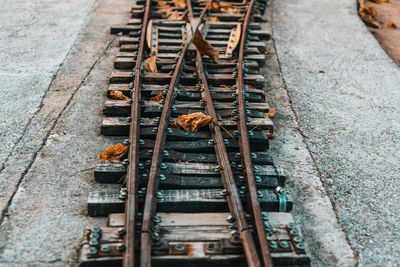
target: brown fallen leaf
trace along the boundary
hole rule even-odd
[[[195,132],[196,131],[201,127],[207,126],[212,120],[212,117],[205,114],[201,112],[195,112],[197,113],[193,113],[186,115],[180,115],[177,120],[178,125],[179,125],[186,130],[189,131]]]
[[[155,55],[152,55],[144,61],[143,66],[144,70],[148,72],[158,72],[156,62],[157,59]]]
[[[159,100],[164,99],[164,97],[162,93],[160,93],[155,96],[150,98],[149,101],[161,101]]]
[[[389,3],[391,1],[389,0],[369,0],[369,1],[379,4],[385,2]]]
[[[214,2],[212,2],[209,9],[211,12],[219,12],[220,5],[218,3]]]
[[[231,89],[233,87],[231,85],[223,84],[221,84],[220,87],[227,88]]]
[[[157,4],[159,6],[167,6],[168,5],[167,2],[163,1],[158,1]]]
[[[172,14],[168,15],[169,16],[165,19],[170,20],[181,20],[183,19],[185,15],[183,14],[184,15],[179,15],[179,12],[178,11],[174,11]]]
[[[186,8],[186,4],[185,0],[172,0],[172,1],[176,7],[181,8]]]
[[[124,95],[123,94],[121,91],[113,90],[110,92],[110,96],[112,99],[119,100],[130,100],[130,98]]]
[[[263,53],[267,55],[270,54],[271,50],[272,49],[269,49]]]
[[[221,8],[223,8],[232,7],[232,3],[228,2],[224,2],[223,1],[219,2],[220,9]]]
[[[236,9],[237,8],[227,7],[221,7],[220,10],[221,13],[234,14],[240,14],[240,10]]]
[[[171,7],[167,5],[167,6],[164,7],[158,10],[158,12],[171,12],[172,10],[172,8]]]
[[[269,113],[264,113],[264,117],[267,118],[271,118],[275,116],[276,114],[276,109],[273,107],[269,109],[268,112]]]
[[[268,130],[264,131],[263,132],[267,134],[268,138],[269,139],[273,139],[276,137]]]
[[[359,8],[358,11],[359,15],[366,25],[375,28],[380,28],[380,24],[376,19],[377,12],[376,11],[372,6],[363,4],[365,3],[364,0],[358,0],[358,4]]]
[[[108,160],[119,160],[127,153],[128,149],[128,147],[118,143],[106,149],[102,154],[98,155],[98,159],[103,161]]]
[[[202,55],[206,55],[216,63],[218,63],[219,58],[219,54],[217,50],[210,45],[204,38],[198,29],[197,29],[194,35],[193,42],[200,53]]]
[[[398,28],[398,24],[392,21],[390,21],[387,25],[388,28],[394,29]]]
[[[206,21],[219,22],[219,21],[218,17],[208,17],[207,16]]]

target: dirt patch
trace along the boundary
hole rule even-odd
[[[389,0],[389,2],[383,2],[378,0],[366,1],[368,0],[362,1],[358,0],[358,6],[363,5],[367,7],[371,7],[375,12],[374,18],[380,27],[376,27],[364,19],[369,30],[375,37],[386,52],[392,59],[396,64],[400,66],[400,0]],[[362,17],[362,14],[359,15]]]

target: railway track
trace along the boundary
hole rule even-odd
[[[127,25],[112,26],[112,33],[123,33],[119,36],[120,50],[115,61],[115,67],[118,71],[111,74],[101,131],[104,135],[115,136],[112,148],[119,149],[119,158],[111,160],[100,158],[94,172],[95,180],[100,183],[118,185],[118,189],[90,193],[88,200],[88,212],[90,216],[108,216],[108,225],[104,227],[95,226],[86,230],[80,253],[80,266],[225,266],[229,265],[246,266],[309,265],[310,259],[301,235],[290,212],[293,202],[289,192],[284,189],[285,176],[282,170],[276,168],[268,152],[269,136],[273,131],[273,123],[267,115],[273,111],[263,91],[265,79],[260,67],[265,63],[266,46],[264,40],[270,36],[261,30],[262,16],[266,5],[264,1],[223,2],[180,0],[162,1],[136,0],[132,9],[132,18]],[[214,48],[205,49],[203,38]]]

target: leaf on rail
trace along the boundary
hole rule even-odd
[[[144,61],[143,66],[144,70],[148,72],[158,72],[156,62],[157,59],[155,55],[152,55]]]
[[[106,149],[102,154],[98,155],[98,159],[103,161],[112,160],[119,160],[127,153],[128,149],[128,147],[118,143]]]
[[[112,99],[119,100],[130,100],[130,98],[124,95],[123,94],[121,91],[113,90],[110,92],[110,96]]]
[[[215,63],[218,63],[219,58],[219,54],[217,50],[210,45],[204,38],[198,29],[197,29],[194,36],[193,42],[200,53],[202,55],[206,55],[212,59]]]
[[[163,99],[164,99],[164,97],[162,93],[159,93],[159,94],[155,96],[150,98],[149,101],[157,101],[157,102]]]
[[[267,118],[271,118],[275,116],[276,114],[276,109],[272,107],[272,109],[271,107],[268,111],[268,113],[264,113],[264,117]]]
[[[185,130],[194,132],[198,130],[200,127],[204,127],[208,125],[212,120],[212,117],[205,114],[201,112],[195,112],[197,113],[193,113],[186,115],[180,115],[177,120],[177,123]]]

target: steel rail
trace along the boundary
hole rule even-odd
[[[244,51],[247,40],[247,34],[250,16],[254,7],[255,0],[251,0],[243,23],[239,50],[238,65],[238,74],[236,83],[238,90],[238,98],[237,96],[239,119],[238,125],[239,137],[239,145],[242,158],[242,162],[245,167],[246,173],[246,180],[248,192],[248,199],[247,203],[252,214],[257,234],[259,244],[264,266],[267,267],[273,266],[265,231],[259,202],[257,193],[250,148],[246,118],[246,112],[244,94],[244,75],[243,71],[245,67],[244,64]]]
[[[205,105],[207,114],[212,117],[213,121],[209,125],[211,131],[218,162],[221,169],[220,171],[225,188],[227,192],[226,198],[228,203],[229,209],[234,216],[235,217],[239,232],[243,245],[248,265],[249,267],[261,266],[260,260],[257,251],[252,235],[249,231],[244,211],[238,191],[230,163],[229,157],[226,148],[221,130],[214,122],[218,120],[210,91],[208,85],[207,79],[205,75],[202,59],[200,52],[196,48],[196,68],[203,87],[201,92]],[[191,3],[188,7],[189,19],[193,21],[193,13]]]
[[[171,108],[175,98],[175,87],[179,81],[183,66],[184,57],[193,40],[195,30],[197,29],[207,10],[212,1],[209,1],[206,6],[201,12],[200,19],[194,26],[192,24],[193,33],[188,41],[184,45],[178,60],[170,82],[167,94],[165,100],[156,137],[150,169],[147,189],[144,206],[142,230],[141,236],[140,261],[140,267],[147,267],[151,266],[151,220],[156,210],[157,203],[155,195],[158,190],[160,178],[160,166],[162,159],[162,153],[164,149],[167,135],[167,131],[171,112]]]
[[[141,71],[145,46],[146,35],[146,31],[149,19],[151,0],[146,0],[145,12],[144,14],[142,28],[134,73],[133,91],[130,117],[131,121],[129,132],[130,147],[128,157],[128,163],[126,183],[128,193],[125,205],[125,230],[126,232],[124,241],[125,249],[123,256],[123,267],[134,267],[136,258],[135,259],[136,243],[136,223],[137,221],[136,214],[138,210],[137,197],[136,193],[138,188],[138,183],[139,179],[138,174],[139,149],[140,129],[140,110],[141,88]]]

